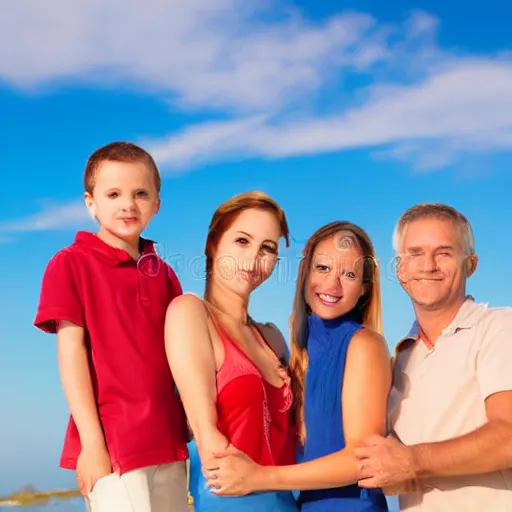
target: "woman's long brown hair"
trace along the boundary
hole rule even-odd
[[[367,233],[358,226],[346,221],[336,221],[320,227],[309,239],[304,248],[302,258],[299,265],[293,308],[290,320],[290,333],[291,353],[289,366],[294,394],[294,418],[300,443],[304,445],[306,433],[304,414],[305,377],[308,365],[307,341],[308,337],[308,317],[311,311],[305,299],[305,288],[311,268],[314,252],[319,243],[341,231],[348,231],[355,236],[363,253],[364,262],[363,281],[365,292],[360,298],[353,310],[349,313],[354,319],[370,329],[382,334],[382,313],[379,270],[373,245]]]

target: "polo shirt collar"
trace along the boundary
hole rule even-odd
[[[485,313],[488,307],[488,303],[476,303],[473,296],[467,295],[457,314],[449,326],[443,330],[443,335],[450,336],[463,329],[469,329],[475,326],[476,324]],[[397,343],[395,350],[395,356],[400,352],[410,347],[418,340],[419,326],[418,322],[415,320],[408,334]]]
[[[104,261],[113,266],[119,265],[134,261],[133,259],[125,250],[111,246],[102,240],[94,233],[83,231],[78,231],[75,237],[75,243],[79,244],[87,249],[92,251]],[[155,242],[149,239],[140,237],[140,249],[141,255],[151,254],[157,256],[154,246]]]

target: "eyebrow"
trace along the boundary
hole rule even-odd
[[[424,248],[425,247],[416,246],[412,246],[414,247],[409,247],[407,250],[407,252],[421,252]],[[435,248],[435,251],[444,250],[453,250],[454,248],[453,246],[449,245],[443,245]]]

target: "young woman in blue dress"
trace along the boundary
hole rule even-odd
[[[290,367],[294,392],[294,417],[298,432],[298,464],[278,467],[259,466],[244,453],[232,448],[217,455],[207,466],[208,484],[216,487],[211,491],[223,495],[237,495],[266,490],[300,490],[298,501],[303,512],[381,512],[389,510],[383,491],[362,489],[358,485],[358,462],[353,452],[354,447],[373,434],[386,434],[386,418],[387,400],[391,385],[391,363],[387,345],[381,333],[381,302],[379,270],[372,243],[364,230],[352,223],[337,221],[319,228],[306,243],[297,278],[296,291],[290,325],[291,349]]]

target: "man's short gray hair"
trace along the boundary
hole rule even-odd
[[[402,214],[397,223],[394,230],[392,243],[394,248],[398,254],[401,250],[401,238],[405,227],[412,222],[420,219],[431,218],[443,219],[452,221],[460,231],[463,248],[466,255],[475,255],[475,244],[473,231],[470,223],[464,215],[451,206],[439,203],[421,203],[410,208]]]

